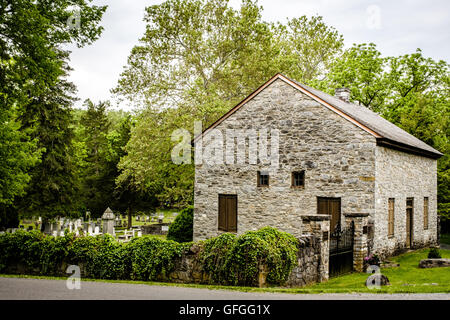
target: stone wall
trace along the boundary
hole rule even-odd
[[[374,228],[373,251],[383,256],[388,256],[405,250],[406,242],[406,197],[414,197],[413,232],[413,247],[431,246],[436,244],[437,238],[437,161],[429,158],[410,154],[383,147],[376,146],[376,173],[375,192],[376,196]],[[395,198],[394,221],[394,234],[391,238],[388,235],[388,198]],[[429,223],[428,230],[424,229],[423,209],[424,197],[429,197]]]
[[[305,285],[323,281],[323,268],[328,269],[327,260],[323,260],[322,253],[326,242],[314,235],[308,235],[299,237],[300,244],[297,256],[298,266],[294,267],[285,285],[291,287],[300,287]],[[200,248],[197,244],[193,244],[190,248],[183,252],[181,257],[176,257],[174,270],[168,274],[161,273],[157,280],[165,282],[182,283],[211,284],[218,284],[211,280],[208,274],[203,271],[203,266],[199,257]],[[42,275],[42,270],[25,265],[21,263],[17,263],[6,266],[8,267],[3,271],[8,274],[17,274]],[[62,261],[57,270],[57,273],[47,275],[65,277],[69,275],[66,272],[69,263]],[[267,273],[268,269],[262,266],[260,274],[260,287],[265,286]],[[82,279],[86,273],[85,267],[81,262],[79,265]],[[324,248],[328,250],[328,246]]]
[[[168,233],[168,229],[170,225],[170,223],[158,223],[154,224],[150,224],[141,226],[142,234],[143,235],[164,235]]]
[[[303,236],[298,238],[300,242],[300,247],[297,256],[298,266],[294,267],[287,281],[286,285],[292,287],[299,287],[323,281],[322,280],[321,269],[321,265],[323,262],[321,258],[321,241],[322,239],[315,236]]]
[[[297,255],[297,260],[298,264],[291,272],[285,285],[289,287],[301,287],[310,284],[316,283],[325,280],[322,272],[324,263],[326,263],[325,269],[327,270],[326,279],[328,279],[328,263],[322,257],[321,253],[324,245],[322,239],[314,235],[305,235],[298,238],[300,243]],[[202,267],[197,256],[199,249],[195,244],[189,250],[184,253],[180,259],[176,262],[175,270],[168,275],[160,278],[161,281],[165,281],[181,283],[214,284],[206,273],[202,272]],[[259,283],[262,288],[266,283],[267,270],[263,265],[260,269]]]
[[[271,168],[269,164],[260,163],[253,165],[248,163],[247,156],[245,164],[196,165],[194,204],[194,240],[205,239],[219,235],[218,226],[218,194],[237,194],[238,212],[237,235],[249,230],[255,230],[268,225],[297,236],[302,235],[302,215],[317,214],[317,197],[341,197],[341,213],[361,212],[374,213],[375,138],[355,125],[283,81],[278,79],[272,83],[223,122],[216,127],[225,137],[227,129],[268,129],[278,129],[280,133],[279,154],[279,168]],[[291,188],[291,172],[305,170],[305,188]],[[257,187],[257,171],[270,171],[269,187]],[[245,149],[248,155],[248,138],[240,147]],[[209,143],[204,139],[203,148]],[[237,160],[237,149],[233,153]]]

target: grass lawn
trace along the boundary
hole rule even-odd
[[[250,292],[257,292],[306,293],[351,293],[355,292],[376,293],[450,293],[450,268],[419,269],[418,264],[420,260],[426,258],[428,253],[428,249],[424,249],[404,254],[390,259],[392,261],[399,263],[401,267],[381,269],[381,272],[387,276],[391,284],[379,290],[365,288],[365,282],[369,274],[361,273],[354,273],[330,279],[328,282],[316,284],[300,288],[283,288],[279,287],[261,288],[211,285],[185,284],[155,282],[120,280],[81,279],[84,281],[91,281],[121,283],[128,283],[154,285],[168,286],[191,287],[209,289],[219,289]],[[60,277],[32,276],[22,275],[0,275],[3,277],[17,277],[51,279],[60,279],[65,280],[68,278]],[[450,258],[450,250],[440,250],[441,254],[443,258]]]
[[[441,234],[440,237],[440,242],[446,244],[450,245],[450,233],[446,233],[448,234]]]
[[[365,292],[388,293],[405,293],[450,292],[450,267],[423,269],[417,267],[421,259],[426,259],[429,249],[423,249],[390,258],[391,261],[401,264],[396,268],[389,268],[381,269],[381,273],[387,276],[392,285],[383,287],[379,290],[375,289],[368,289],[364,284],[369,274],[359,273],[354,273],[330,279],[328,282],[316,284],[298,290],[310,290],[314,292]],[[440,251],[442,258],[450,258],[450,250],[441,250]]]

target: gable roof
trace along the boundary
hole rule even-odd
[[[225,114],[206,129],[201,134],[194,138],[193,143],[201,136],[206,134],[230,116],[246,103],[258,94],[277,79],[279,79],[292,86],[329,109],[338,114],[370,134],[375,137],[377,141],[377,145],[388,147],[406,152],[420,155],[436,159],[442,156],[443,154],[405,131],[364,106],[348,103],[338,98],[321,91],[299,83],[279,73],[278,73]]]

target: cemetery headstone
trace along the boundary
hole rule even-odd
[[[113,234],[114,230],[115,218],[115,216],[112,210],[108,207],[102,216],[103,226],[103,233]]]
[[[93,235],[93,225],[94,224],[90,223],[89,222],[87,231],[89,235]]]

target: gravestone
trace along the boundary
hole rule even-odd
[[[49,235],[52,234],[52,224],[51,224],[47,222],[48,223],[44,223],[44,233]]]
[[[103,232],[104,234],[107,233],[112,235],[114,231],[115,217],[115,216],[112,210],[108,207],[102,216],[103,226]]]
[[[87,231],[90,236],[93,235],[93,225],[92,223],[88,223],[88,227]]]

